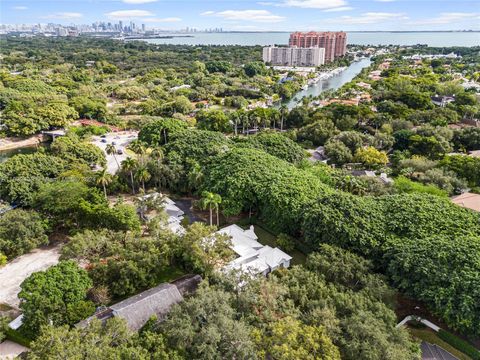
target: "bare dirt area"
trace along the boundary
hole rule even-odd
[[[20,290],[20,284],[32,273],[44,270],[58,263],[60,255],[60,251],[61,245],[56,245],[58,246],[45,248],[37,249],[27,254],[21,256],[8,263],[7,265],[0,269],[0,303],[4,303],[14,307],[19,307],[19,300],[17,296]]]
[[[25,147],[34,146],[40,144],[43,140],[43,135],[36,135],[25,139],[23,138],[8,138],[0,139],[0,151],[9,150]]]

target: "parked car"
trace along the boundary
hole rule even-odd
[[[116,142],[114,141],[113,140],[112,145],[116,145]]]
[[[106,138],[106,135],[104,134],[99,137],[103,138]]]
[[[107,143],[107,141],[104,137],[103,139],[101,139],[102,144],[103,143]]]
[[[122,155],[123,154],[123,150],[122,149],[118,149],[117,152],[118,155]]]

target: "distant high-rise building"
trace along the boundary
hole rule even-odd
[[[307,48],[316,46],[325,49],[325,62],[330,62],[339,57],[345,55],[346,51],[347,36],[345,32],[315,32],[295,32],[290,34],[289,46]]]
[[[272,46],[263,48],[263,61],[278,66],[304,66],[315,67],[324,64],[325,58],[325,49],[317,47],[304,48],[296,47],[276,47]]]
[[[142,24],[141,26],[142,28],[142,32],[145,32],[146,27],[145,24]]]

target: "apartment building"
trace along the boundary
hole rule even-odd
[[[325,48],[325,62],[327,63],[333,61],[333,60],[346,54],[347,34],[344,32],[315,32],[295,32],[290,34],[289,45],[291,47],[307,48],[314,47]]]
[[[311,47],[307,48],[297,47],[277,47],[273,46],[263,48],[263,61],[278,66],[288,66],[313,67],[323,65],[325,61],[325,49],[318,47]]]

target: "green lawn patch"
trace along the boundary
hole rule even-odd
[[[277,247],[276,240],[276,236],[267,230],[258,225],[254,225],[254,229],[255,233],[258,237],[258,241],[263,245],[268,245],[272,247]],[[291,265],[305,264],[306,260],[306,255],[296,249],[295,250],[287,252],[292,258]]]
[[[452,354],[461,360],[472,360],[471,357],[458,350],[454,347],[440,338],[437,333],[430,329],[426,328],[416,328],[408,327],[409,333],[414,337],[432,344],[436,344]]]
[[[162,272],[157,278],[157,284],[170,282],[179,278],[186,274],[185,273],[181,268],[173,266],[170,266],[170,267]]]

